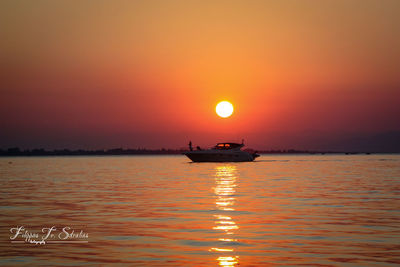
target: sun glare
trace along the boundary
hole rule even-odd
[[[226,101],[221,101],[223,102],[219,102],[216,107],[216,112],[220,117],[225,118],[226,118],[232,115],[234,109],[232,104],[230,102]]]

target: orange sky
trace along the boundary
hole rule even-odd
[[[5,148],[12,146],[58,148],[160,147],[183,148],[191,139],[195,144],[210,145],[223,140],[241,141],[243,137],[250,146],[261,148],[318,148],[316,140],[321,144],[349,137],[370,135],[400,130],[400,32],[400,1],[359,1],[83,1],[2,1],[0,5],[0,73],[1,77],[0,108],[0,147]],[[235,114],[226,120],[217,117],[213,108],[221,100],[230,100],[235,106]]]

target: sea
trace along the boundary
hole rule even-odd
[[[184,155],[134,156],[92,156],[0,157],[0,266],[202,266],[400,266],[400,155],[381,154],[363,155],[326,154],[322,155],[261,155],[255,162],[232,163],[192,163]]]

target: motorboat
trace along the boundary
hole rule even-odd
[[[240,150],[245,144],[231,143],[219,143],[215,146],[209,149],[204,149],[204,150],[197,146],[197,150],[193,150],[190,141],[189,145],[190,151],[183,153],[185,155],[194,162],[244,162],[255,161],[253,160],[261,155],[254,153],[250,153],[246,151]]]

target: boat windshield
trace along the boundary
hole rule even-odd
[[[215,149],[219,149],[224,150],[232,149],[237,147],[241,147],[242,146],[241,144],[229,143],[218,143],[215,147]]]

